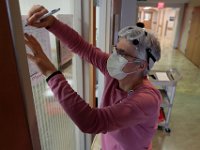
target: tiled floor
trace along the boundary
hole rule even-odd
[[[171,131],[170,135],[167,134],[159,130],[153,140],[153,150],[200,150],[200,141],[199,143],[200,135],[200,124],[199,126],[200,120],[200,69],[195,66],[180,52],[171,48],[166,42],[161,42],[162,48],[162,55],[161,59],[158,64],[155,65],[154,69],[159,69],[163,70],[171,68],[177,68],[182,76],[182,80],[179,81],[177,85],[175,98],[170,120],[170,125]]]

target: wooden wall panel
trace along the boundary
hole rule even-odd
[[[200,7],[196,7],[194,10],[193,16],[195,19],[196,28],[196,32],[194,34],[194,38],[193,36],[194,42],[194,48],[192,57],[192,61],[198,66],[200,67],[200,27],[199,29],[200,25]]]
[[[200,7],[195,7],[193,13],[192,17],[191,26],[190,28],[188,40],[186,50],[186,57],[192,61],[195,65],[200,66],[200,43],[199,45],[200,41],[200,29],[199,31],[200,23]]]
[[[1,0],[0,11],[1,22],[0,23],[0,69],[1,67],[0,76],[1,81],[0,92],[0,119],[1,117],[0,126],[0,150],[33,150],[32,146],[26,114],[24,104],[22,93],[20,87],[19,75],[18,75],[15,57],[13,43],[9,26],[8,16],[7,12],[6,3],[4,0]]]

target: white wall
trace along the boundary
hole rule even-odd
[[[157,24],[158,22],[158,34],[157,32],[158,36],[161,36],[162,38],[162,34],[161,33],[163,28],[162,27],[162,23],[164,16],[165,9],[162,9],[158,11],[159,16],[158,19]]]
[[[165,16],[163,26],[162,36],[166,39],[167,38],[170,45],[172,46],[172,40],[173,40],[175,35],[174,34],[175,29],[176,31],[175,27],[175,23],[178,18],[175,17],[177,17],[176,14],[177,8],[165,8]],[[176,19],[174,21],[170,21],[170,19],[168,18],[173,17]],[[172,28],[172,30],[168,30],[167,28]]]
[[[42,5],[48,9],[49,10],[51,10],[56,8],[60,8],[62,9],[58,12],[61,14],[73,14],[74,6],[74,1],[72,0],[19,0],[21,12],[22,15],[27,15],[28,12],[32,5],[38,5],[36,4]]]
[[[152,18],[151,30],[154,32],[156,32],[156,29],[158,22],[157,23],[158,17],[158,12],[157,11],[153,11]]]

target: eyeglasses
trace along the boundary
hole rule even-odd
[[[144,29],[142,33],[137,36],[133,38],[128,39],[131,40],[133,45],[137,47],[138,47],[138,46],[140,43],[139,38],[142,36],[147,36],[148,34]],[[146,51],[147,56],[146,60],[148,64],[148,71],[150,69],[149,66],[150,57],[153,61],[154,62],[156,62],[156,59],[153,55],[151,51],[152,51],[150,47],[149,49],[147,46]],[[126,33],[127,34],[129,34],[133,32],[131,31],[135,29],[132,27],[130,27],[126,29],[127,30]],[[119,33],[119,37],[118,38],[122,37],[126,34],[125,33]],[[140,60],[142,60],[141,58]],[[143,61],[145,61],[144,59]]]
[[[115,46],[113,48],[113,53],[115,53],[121,56],[129,61],[133,61],[134,59],[134,61],[138,60],[142,60],[140,58],[129,55],[131,54],[126,53],[126,51],[122,49],[118,48]]]

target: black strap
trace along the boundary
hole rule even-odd
[[[58,74],[62,74],[62,72],[58,71],[56,71],[50,75],[46,80],[47,83],[53,76],[54,76]]]
[[[147,55],[148,69],[149,71],[149,63],[150,57],[155,63],[156,61],[156,60],[154,56],[152,55],[151,50],[152,49],[148,48],[146,50]]]

